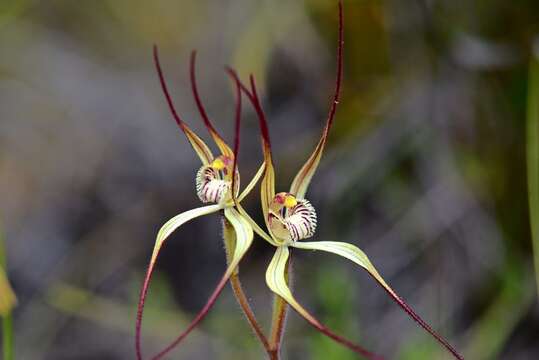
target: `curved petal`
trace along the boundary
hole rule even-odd
[[[247,89],[241,81],[235,71],[230,68],[226,68],[227,72],[249,99],[253,106],[257,114],[261,136],[264,159],[264,164],[263,177],[261,183],[261,201],[262,209],[267,228],[270,229],[269,222],[269,206],[275,195],[275,174],[274,167],[272,162],[271,145],[266,117],[259,99],[256,88],[254,77],[250,74],[250,82],[251,90]]]
[[[251,226],[256,233],[262,238],[271,244],[275,246],[279,246],[278,245],[269,234],[268,234],[252,219],[242,206],[238,202],[237,207],[237,208],[239,212]]]
[[[266,282],[269,288],[275,293],[280,296],[315,328],[330,338],[369,359],[379,359],[381,358],[348,340],[333,333],[323,325],[298,303],[292,294],[287,284],[285,277],[285,270],[290,252],[286,246],[278,246],[274,256],[266,272]]]
[[[447,341],[438,334],[420,317],[413,310],[385,281],[370,261],[365,253],[357,247],[351,244],[341,242],[325,241],[318,242],[295,242],[292,246],[297,248],[326,251],[343,257],[351,261],[364,268],[384,289],[398,305],[402,307],[404,311],[408,313],[413,319],[439,342],[458,359],[464,359]]]
[[[239,192],[239,179],[240,181],[239,172],[237,169],[237,165],[239,149],[240,145],[241,111],[242,107],[241,96],[241,91],[240,86],[236,83],[236,98],[235,117],[234,140],[233,161],[232,174],[230,174],[231,178],[232,178],[231,189],[232,190],[231,195],[234,203],[237,204],[237,196]]]
[[[161,228],[158,233],[151,258],[141,290],[138,307],[136,325],[136,347],[137,359],[142,360],[141,345],[141,329],[144,306],[151,278],[157,258],[164,242],[168,238],[172,232],[185,223],[195,218],[205,215],[213,213],[222,209],[222,205],[211,205],[190,210],[174,217],[165,223]]]
[[[339,35],[337,51],[337,71],[335,88],[335,92],[324,130],[320,139],[314,151],[300,170],[294,179],[289,192],[293,194],[298,198],[304,198],[311,180],[317,168],[320,161],[334,117],[339,100],[343,68],[343,27],[343,18],[342,3],[339,1]]]
[[[253,238],[253,232],[248,222],[233,208],[227,208],[224,210],[225,216],[232,225],[236,234],[236,242],[234,252],[225,273],[205,305],[185,331],[163,350],[152,358],[154,360],[160,359],[169,352],[183,340],[204,318],[212,307],[231,276],[236,269],[240,261],[251,245]]]
[[[154,44],[153,51],[153,55],[155,64],[162,90],[164,94],[171,112],[179,127],[183,131],[191,145],[201,160],[204,165],[208,165],[213,160],[213,156],[210,150],[203,140],[195,134],[179,116],[175,108],[171,97],[169,93],[160,63],[158,53],[158,48]]]
[[[11,287],[4,269],[0,266],[0,316],[4,316],[8,314],[12,309],[16,305],[17,301],[16,297]]]
[[[258,170],[252,179],[249,183],[241,193],[237,199],[238,203],[242,201],[252,190],[260,178],[263,174],[265,170],[265,163],[262,163]]]
[[[271,235],[271,228],[269,222],[269,207],[275,195],[275,173],[272,160],[271,145],[266,117],[261,105],[257,92],[254,77],[250,74],[251,95],[249,98],[252,102],[258,116],[262,142],[262,148],[264,156],[264,162],[265,166],[264,175],[261,182],[261,202],[263,213],[267,228]]]
[[[197,107],[205,125],[213,139],[223,155],[232,158],[233,152],[220,135],[214,127],[206,112],[205,108],[200,98],[198,91],[196,80],[195,63],[196,65],[196,51],[192,51],[190,59],[190,75],[191,87],[192,91]]]

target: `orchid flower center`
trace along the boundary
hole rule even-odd
[[[313,236],[316,230],[317,222],[317,217],[315,209],[307,199],[297,199],[293,194],[282,192],[275,195],[270,205],[269,215],[269,221],[272,233],[280,240],[285,241],[298,241]]]
[[[232,180],[232,172],[233,160],[229,157],[222,155],[215,158],[210,164],[202,166],[198,171],[196,175],[196,189],[199,199],[204,203],[222,203],[230,198],[229,189],[230,191]],[[239,176],[236,170],[236,178],[235,187],[239,188]]]

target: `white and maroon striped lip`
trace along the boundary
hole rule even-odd
[[[313,236],[316,230],[317,224],[317,217],[315,209],[309,201],[305,199],[296,199],[297,202],[295,206],[285,209],[279,200],[280,199],[274,199],[275,205],[275,210],[281,209],[277,211],[271,211],[269,215],[273,234],[279,238],[286,241],[297,241],[308,238]]]
[[[221,179],[218,171],[209,166],[203,166],[198,170],[196,177],[196,191],[199,198],[203,203],[219,203],[224,200],[231,186],[230,181],[226,181]]]
[[[316,231],[317,223],[317,217],[315,209],[309,201],[305,199],[297,199],[297,205],[290,209],[284,219],[284,223],[290,234],[292,240],[295,241],[312,237]]]

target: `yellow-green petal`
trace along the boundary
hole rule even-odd
[[[236,234],[236,239],[234,251],[230,260],[229,265],[225,273],[225,277],[229,277],[234,271],[252,243],[253,239],[253,229],[247,220],[234,208],[225,208],[224,213],[226,218],[231,224]]]
[[[214,158],[212,152],[202,139],[197,135],[184,123],[181,124],[180,127],[186,136],[192,147],[195,151],[199,157],[203,165],[209,165]]]
[[[276,251],[266,271],[266,282],[269,288],[275,293],[280,296],[302,316],[311,323],[318,323],[318,321],[306,310],[298,303],[292,294],[287,284],[285,276],[285,271],[289,256],[289,249],[285,246],[279,246]]]
[[[195,218],[205,215],[211,214],[223,209],[223,205],[211,205],[207,206],[196,208],[177,215],[166,222],[160,229],[157,235],[151,259],[150,264],[154,263],[161,248],[165,240],[178,228],[187,222]]]
[[[252,190],[260,178],[264,173],[265,167],[265,163],[262,163],[261,165],[252,179],[249,183],[241,193],[237,199],[238,203],[242,201]]]
[[[367,270],[382,286],[393,293],[393,291],[380,275],[367,256],[361,249],[351,244],[343,242],[324,241],[308,242],[303,242],[299,241],[292,244],[290,246],[303,249],[320,250],[336,254],[345,258],[353,262]]]
[[[254,231],[256,233],[262,238],[271,244],[275,246],[278,246],[277,242],[258,225],[249,215],[241,205],[242,204],[238,203],[237,208],[239,212],[245,219],[250,224]]]
[[[318,242],[295,242],[290,246],[303,249],[320,250],[336,254],[349,260],[364,268],[384,289],[390,296],[407,314],[430,334],[453,355],[456,359],[463,359],[462,355],[454,348],[441,336],[436,332],[389,286],[375,268],[364,252],[354,245],[342,242],[324,241]]]

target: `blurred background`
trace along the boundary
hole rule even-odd
[[[234,94],[222,66],[234,65],[244,79],[252,71],[257,78],[268,116],[274,149],[278,191],[285,191],[320,137],[334,87],[337,34],[337,0],[155,0],[45,1],[31,0],[1,0],[0,7],[0,232],[5,239],[9,277],[20,301],[14,312],[16,359],[134,359],[134,324],[139,291],[158,228],[172,216],[200,205],[195,193],[194,175],[201,164],[169,114],[151,59],[151,46],[158,43],[165,72],[179,113],[200,135],[209,140],[192,99],[188,79],[189,51],[197,48],[199,89],[216,127],[232,142]],[[533,359],[539,357],[539,319],[529,222],[526,177],[526,105],[529,63],[539,31],[539,2],[532,0],[506,1],[394,0],[345,0],[345,64],[343,96],[324,158],[307,196],[319,214],[319,229],[313,240],[349,241],[363,249],[391,285],[410,305],[469,359]],[[450,359],[449,355],[416,325],[365,272],[340,258],[321,253],[295,251],[293,265],[294,291],[300,301],[332,329],[391,359]],[[176,231],[162,251],[150,290],[143,325],[143,348],[146,355],[164,348],[202,307],[225,268],[219,215],[197,219]],[[263,359],[264,355],[227,287],[206,320],[169,359]],[[319,334],[295,313],[289,313],[283,359],[355,359],[355,355]],[[263,276],[274,249],[258,237],[241,266],[242,280],[256,312],[266,326],[270,323],[271,297]],[[245,184],[262,161],[256,117],[246,104],[243,118],[240,168]],[[258,189],[244,203],[261,224]]]

